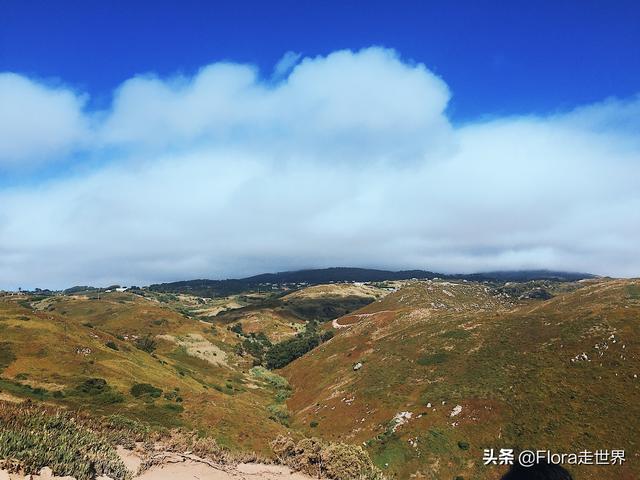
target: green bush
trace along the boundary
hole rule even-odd
[[[12,362],[16,360],[16,357],[13,351],[11,343],[6,342],[2,342],[0,345],[0,373],[9,366]]]
[[[231,331],[239,335],[243,335],[243,329],[241,324],[240,323],[236,323],[230,327],[230,331]]]
[[[184,411],[184,407],[182,405],[169,403],[164,405],[163,408],[176,413],[181,413]]]
[[[91,395],[95,395],[100,394],[107,390],[108,386],[106,380],[99,378],[90,378],[78,385],[77,390],[82,393]]]
[[[77,395],[88,396],[92,397],[93,403],[110,404],[120,403],[124,401],[124,396],[110,387],[104,379],[98,378],[90,378],[78,385],[74,393]]]
[[[119,349],[117,345],[113,341],[109,341],[104,344],[110,349],[118,351]]]
[[[275,405],[268,405],[267,409],[269,413],[269,417],[270,419],[279,423],[285,426],[289,426],[290,414],[285,405]]]
[[[100,433],[93,431],[77,418],[66,412],[47,410],[28,403],[16,404],[0,401],[0,458],[13,460],[8,466],[11,470],[21,470],[25,474],[37,474],[42,467],[49,466],[55,475],[62,476],[68,475],[80,480],[89,480],[101,475],[107,475],[116,480],[124,480],[129,475],[115,449]]]
[[[424,355],[418,358],[417,362],[419,365],[426,366],[440,364],[444,363],[447,359],[447,354],[443,352],[440,352],[428,355]]]
[[[133,396],[137,398],[144,397],[159,398],[162,394],[162,390],[151,385],[147,383],[140,384],[136,384],[131,388],[130,392]]]
[[[324,332],[323,332],[321,336],[321,341],[324,342],[328,341],[329,340],[334,337],[335,333],[334,330],[328,330]]]

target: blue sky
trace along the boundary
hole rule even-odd
[[[640,3],[633,1],[483,1],[333,1],[315,2],[294,0],[213,2],[197,1],[112,1],[108,2],[3,0],[0,21],[0,69],[48,79],[59,79],[83,91],[90,92],[95,103],[108,103],[113,89],[136,73],[149,72],[166,75],[178,72],[193,73],[203,65],[222,60],[256,64],[267,75],[285,51],[295,51],[307,56],[324,55],[343,48],[356,49],[377,45],[395,48],[406,58],[421,62],[446,80],[454,93],[449,109],[452,120],[463,121],[487,115],[542,113],[570,108],[612,96],[625,97],[636,93],[640,69]]]
[[[547,268],[636,277],[640,271],[640,8],[631,2],[393,2],[58,2],[0,1],[0,289],[148,283],[193,278],[225,278],[279,270],[335,266],[427,269],[446,272]]]

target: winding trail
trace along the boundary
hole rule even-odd
[[[367,318],[379,315],[384,313],[388,313],[393,312],[390,310],[382,310],[377,312],[371,313],[353,314],[344,316],[339,318],[356,317],[359,319]],[[334,329],[338,329],[347,328],[352,326],[356,324],[356,323],[351,324],[343,325],[338,322],[339,319],[335,319],[331,322]]]

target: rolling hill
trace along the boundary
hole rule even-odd
[[[226,328],[185,316],[157,300],[128,293],[113,292],[93,296],[62,295],[41,298],[25,295],[0,297],[0,335],[3,353],[0,362],[0,399],[27,398],[74,408],[87,408],[99,415],[119,414],[130,416],[156,426],[197,428],[210,433],[224,446],[267,452],[270,439],[286,430],[281,423],[269,419],[269,406],[278,403],[275,399],[276,391],[266,382],[251,373],[252,361],[236,354],[235,349],[240,340]]]
[[[262,274],[241,279],[215,280],[200,279],[149,285],[149,290],[157,292],[184,293],[207,297],[226,296],[252,290],[266,292],[284,292],[283,286],[297,288],[308,285],[316,285],[339,282],[379,282],[399,280],[444,278],[454,280],[511,282],[524,282],[534,280],[576,281],[587,278],[594,278],[590,274],[541,270],[506,271],[466,274],[445,274],[422,270],[415,270],[393,271],[373,269],[342,267],[335,267],[322,269],[314,269]]]
[[[126,292],[82,287],[66,293],[47,292],[0,294],[0,405],[30,399],[35,405],[83,412],[98,422],[136,422],[157,435],[175,428],[209,439],[241,456],[252,452],[273,458],[272,442],[280,437],[276,456],[296,469],[313,472],[321,451],[340,452],[339,444],[363,447],[388,478],[459,478],[498,479],[505,467],[482,465],[484,448],[549,449],[560,452],[603,449],[625,449],[628,461],[622,466],[569,467],[578,479],[637,479],[640,357],[638,327],[640,316],[640,281],[590,278],[574,281],[547,277],[523,282],[456,279],[388,280],[381,282],[330,283],[263,292],[250,290],[226,296],[208,297],[136,288]],[[364,461],[361,452],[346,451],[353,461]]]
[[[501,285],[440,281],[413,281],[392,294],[334,322],[339,329],[334,338],[287,366],[282,372],[295,390],[287,405],[294,413],[294,426],[311,435],[365,445],[379,467],[398,478],[467,478],[496,479],[504,468],[482,465],[484,448],[549,449],[560,452],[576,452],[587,449],[625,449],[629,460],[623,467],[570,466],[579,479],[633,479],[640,474],[637,461],[640,408],[636,400],[640,397],[640,282],[629,280],[589,280],[573,283],[539,282]]]

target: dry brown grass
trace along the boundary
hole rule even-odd
[[[279,461],[295,470],[317,477],[323,477],[338,480],[385,480],[382,472],[374,466],[368,455],[361,447],[340,443],[326,442],[317,438],[304,438],[296,443],[291,437],[281,436],[272,443],[272,447]]]

